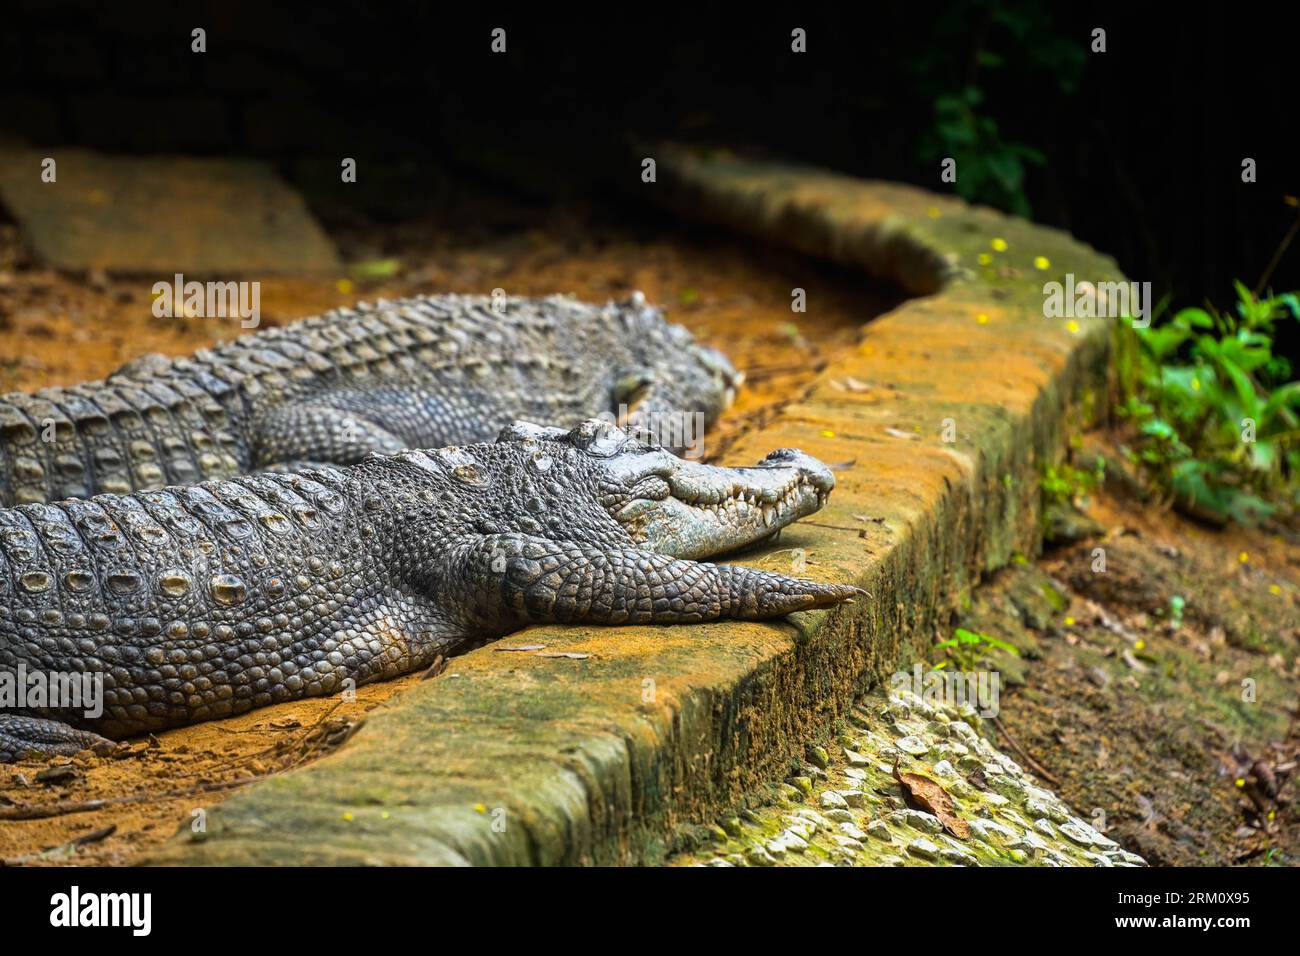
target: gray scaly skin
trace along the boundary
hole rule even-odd
[[[106,381],[0,396],[0,506],[146,490],[246,474],[263,469],[355,464],[368,454],[491,440],[504,425],[519,418],[567,427],[630,406],[629,425],[651,424],[656,415],[700,412],[707,426],[727,406],[741,377],[719,352],[696,344],[687,329],[667,323],[637,292],[625,302],[598,306],[563,297],[494,300],[480,296],[428,296],[345,309],[244,337],[182,360],[150,355],[130,362]]]
[[[746,568],[697,562],[766,538],[823,506],[835,482],[826,466],[796,450],[780,449],[752,468],[725,468],[686,461],[603,422],[589,421],[570,431],[515,422],[493,443],[374,456],[351,468],[264,474],[145,493],[0,509],[0,684],[19,673],[87,673],[103,677],[103,713],[94,721],[67,707],[0,711],[0,759],[27,752],[64,753],[116,739],[314,695],[426,668],[435,658],[535,623],[650,624],[769,618],[842,601],[862,592],[850,585],[818,584]]]

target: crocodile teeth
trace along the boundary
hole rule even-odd
[[[777,510],[774,505],[766,504],[762,508],[763,514],[763,518],[765,526],[770,527],[775,521],[777,517]]]

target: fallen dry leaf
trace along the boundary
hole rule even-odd
[[[547,646],[543,644],[528,644],[530,645],[512,646],[500,646],[494,647],[494,651],[501,652],[521,652],[541,650]]]
[[[969,835],[969,825],[956,814],[954,803],[942,786],[932,779],[918,774],[900,772],[895,764],[893,771],[894,777],[904,788],[907,795],[922,808],[933,814],[941,823],[948,832],[959,839],[967,839]]]
[[[552,652],[550,653],[540,653],[535,656],[547,658],[565,658],[577,660],[583,660],[588,659],[591,655],[585,653],[573,652]]]

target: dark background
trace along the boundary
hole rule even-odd
[[[1300,195],[1300,166],[1294,150],[1296,39],[1291,23],[1273,5],[956,3],[870,3],[857,12],[793,6],[781,14],[741,5],[732,13],[695,6],[609,4],[568,12],[536,7],[466,14],[437,3],[277,4],[226,0],[191,4],[16,3],[6,8],[0,51],[0,136],[40,145],[81,145],[115,151],[259,156],[275,162],[328,219],[344,205],[381,221],[437,213],[463,177],[523,202],[604,203],[639,186],[640,162],[630,143],[667,138],[704,142],[954,192],[938,178],[941,157],[957,157],[960,193],[1065,229],[1117,258],[1129,278],[1151,281],[1177,305],[1231,302],[1234,277],[1254,288],[1298,212],[1284,197]],[[1284,254],[1269,283],[1277,292],[1300,288],[1300,241]],[[358,159],[358,186],[339,187],[339,160]],[[808,53],[790,52],[790,29],[808,30]],[[507,29],[507,54],[490,53],[490,30]],[[207,29],[207,53],[190,52],[190,29]],[[1090,53],[1091,29],[1107,30],[1107,53]],[[1258,160],[1258,182],[1241,182],[1241,160]]]

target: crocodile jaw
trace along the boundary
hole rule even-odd
[[[787,449],[774,452],[754,467],[728,468],[678,460],[663,478],[669,493],[664,497],[633,497],[610,512],[640,548],[679,558],[700,559],[732,551],[771,536],[784,527],[823,508],[834,485],[833,475],[824,464],[798,451]]]

